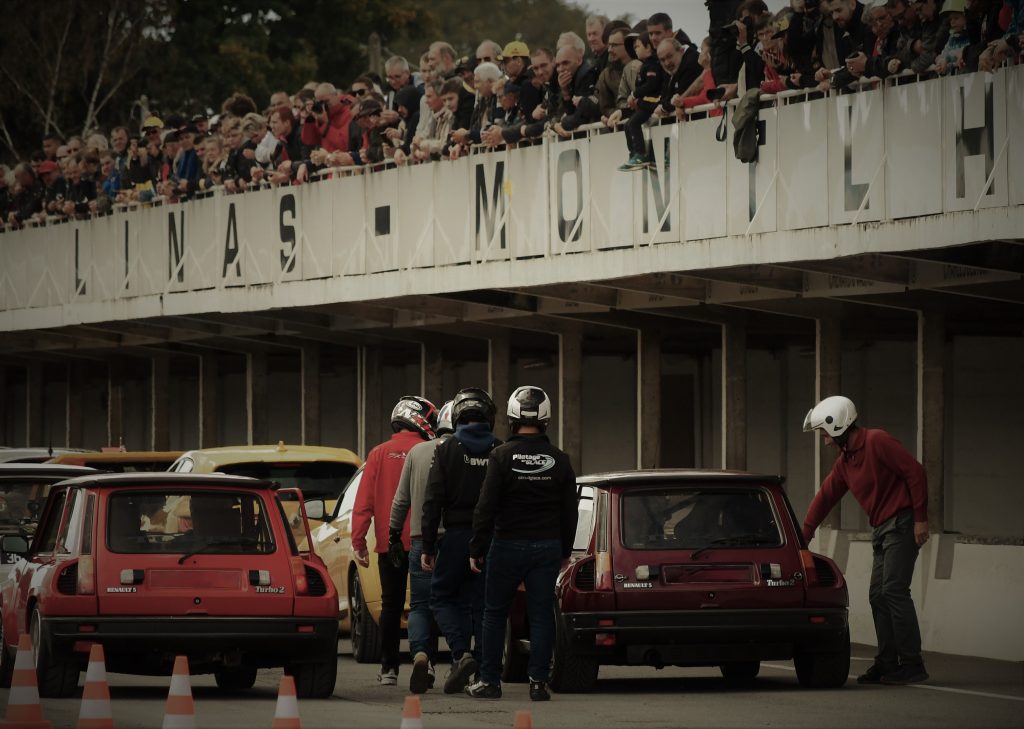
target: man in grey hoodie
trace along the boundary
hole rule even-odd
[[[408,632],[410,651],[413,657],[413,668],[410,679],[410,693],[422,694],[434,685],[434,666],[437,656],[437,636],[434,630],[434,617],[430,607],[431,585],[431,574],[422,569],[421,560],[423,545],[421,533],[422,509],[431,465],[437,446],[454,432],[451,420],[452,401],[447,401],[438,414],[437,438],[417,445],[408,452],[392,507],[390,519],[389,557],[398,560],[408,559],[410,582],[410,609],[408,619]],[[411,549],[407,556],[402,546],[401,535],[407,515],[410,523]]]

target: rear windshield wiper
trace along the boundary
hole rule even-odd
[[[695,559],[704,552],[719,546],[761,546],[775,543],[775,538],[768,538],[763,534],[747,534],[728,537],[724,537],[713,540],[705,546],[701,547],[693,552],[690,557],[691,561]]]
[[[252,537],[239,537],[240,538],[214,540],[207,542],[197,549],[184,554],[179,558],[178,562],[179,566],[191,557],[217,547],[238,546],[247,546],[259,544],[259,540]]]

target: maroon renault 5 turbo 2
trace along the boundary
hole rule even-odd
[[[333,693],[337,668],[337,594],[318,555],[300,552],[281,501],[302,499],[297,489],[279,489],[271,482],[223,474],[129,473],[78,477],[52,486],[30,547],[24,543],[0,594],[0,684],[10,685],[18,636],[29,634],[35,650],[39,691],[43,696],[66,697],[75,692],[92,643],[103,645],[109,671],[153,675],[169,675],[176,655],[187,655],[192,673],[214,673],[219,687],[235,691],[252,687],[259,667],[282,667],[295,678],[298,696],[325,697]],[[311,543],[304,517],[295,527],[306,544]]]
[[[593,529],[586,551],[559,578],[557,590],[556,645],[551,687],[562,692],[585,691],[593,687],[601,665],[718,666],[727,681],[753,681],[763,660],[793,660],[800,684],[806,687],[839,687],[845,683],[849,669],[848,593],[844,578],[834,562],[807,549],[783,487],[783,478],[728,471],[655,470],[594,475],[579,479],[581,490],[592,492]]]

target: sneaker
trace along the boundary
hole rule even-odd
[[[867,670],[866,672],[857,677],[857,682],[860,684],[880,684],[882,677],[885,673],[884,669],[880,668],[877,664],[872,664]]]
[[[502,691],[500,685],[486,683],[482,681],[478,681],[465,687],[465,693],[470,696],[475,698],[494,699],[500,699],[502,695]]]
[[[631,155],[626,163],[625,163],[618,168],[619,171],[632,171],[641,169],[646,166],[646,157],[643,155]]]
[[[435,675],[435,669],[434,664],[430,663],[427,670],[427,685],[428,689],[434,688],[436,676]]]
[[[529,696],[532,701],[548,701],[551,697],[546,682],[540,681],[536,681],[531,679],[529,683]]]
[[[427,654],[419,651],[415,656],[413,662],[409,685],[410,692],[414,694],[424,694],[430,687],[429,677],[431,668]]]
[[[471,678],[479,669],[478,663],[471,653],[465,652],[454,665],[446,678],[444,686],[444,693],[449,694],[460,693],[470,682]]]
[[[929,676],[922,664],[917,665],[904,665],[895,671],[884,674],[881,678],[882,685],[904,685],[922,682],[928,680]]]
[[[398,675],[396,669],[388,669],[386,670],[382,669],[377,677],[378,682],[383,686],[395,686],[398,682]]]

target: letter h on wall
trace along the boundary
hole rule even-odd
[[[955,137],[956,173],[956,199],[962,199],[966,197],[965,159],[972,156],[985,155],[985,180],[989,182],[982,195],[991,195],[995,193],[995,180],[991,179],[994,162],[994,133],[993,90],[991,77],[984,79],[984,122],[982,126],[966,128],[966,95],[964,85],[958,85],[958,91],[960,104],[958,124]]]

